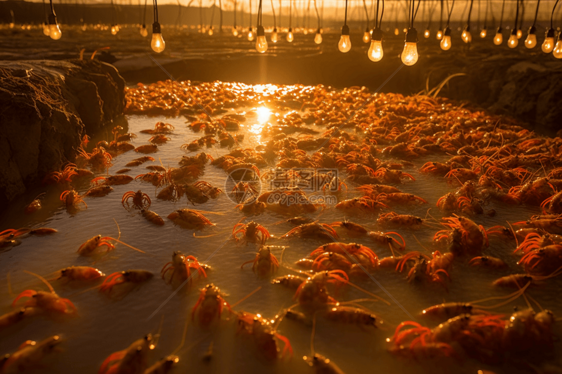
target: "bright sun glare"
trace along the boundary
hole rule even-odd
[[[264,124],[268,121],[270,116],[271,116],[271,112],[268,108],[262,107],[256,109],[258,122],[263,125]]]

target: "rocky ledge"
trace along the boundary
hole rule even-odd
[[[54,61],[46,60],[33,61],[0,61],[0,207],[4,206],[16,197],[38,182],[49,172],[60,169],[66,162],[73,162],[82,137],[86,133],[92,134],[99,130],[123,113],[125,82],[113,66],[96,61],[87,60]]]

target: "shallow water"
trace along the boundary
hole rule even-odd
[[[197,207],[217,226],[196,233],[207,238],[196,238],[193,231],[175,225],[165,217],[174,210],[192,206],[184,198],[177,203],[155,199],[155,188],[149,184],[134,181],[127,185],[113,186],[114,191],[102,198],[85,198],[88,207],[71,214],[58,202],[59,188],[51,187],[44,202],[45,208],[31,217],[22,214],[23,208],[41,190],[32,192],[9,207],[0,218],[0,230],[27,226],[56,228],[60,232],[52,236],[25,238],[22,243],[0,254],[0,314],[10,311],[13,298],[8,286],[7,275],[14,295],[26,289],[46,289],[37,279],[22,271],[27,270],[53,280],[55,271],[74,265],[95,266],[106,274],[127,269],[145,269],[153,272],[156,277],[117,300],[85,287],[53,281],[57,293],[70,299],[78,308],[78,317],[54,321],[43,317],[35,317],[0,332],[0,353],[13,352],[25,339],[40,340],[52,334],[61,334],[65,339],[61,352],[44,361],[38,372],[95,373],[107,355],[122,349],[149,332],[156,333],[162,320],[161,340],[149,359],[151,363],[175,350],[180,344],[185,323],[189,320],[186,342],[177,354],[181,357],[176,372],[247,372],[306,373],[311,371],[301,357],[310,354],[311,328],[288,320],[281,322],[279,332],[289,338],[295,353],[291,360],[270,363],[265,360],[250,339],[237,333],[234,324],[223,321],[220,326],[205,329],[191,322],[191,311],[203,286],[213,282],[226,294],[225,298],[231,305],[258,288],[263,288],[234,308],[271,317],[293,304],[292,291],[258,278],[247,265],[242,271],[239,265],[255,257],[255,245],[240,246],[230,239],[232,228],[243,216],[226,194]],[[511,266],[508,270],[497,271],[471,268],[459,261],[453,264],[448,290],[438,285],[408,284],[404,274],[383,270],[375,272],[370,281],[356,281],[359,285],[391,302],[390,307],[381,302],[364,304],[384,322],[378,329],[366,329],[328,322],[319,317],[314,342],[315,351],[329,357],[348,373],[371,371],[414,373],[472,373],[488,367],[472,359],[460,361],[452,359],[410,361],[390,354],[385,339],[392,335],[397,324],[406,320],[416,320],[423,324],[434,324],[419,315],[421,309],[447,301],[467,301],[509,294],[511,290],[494,289],[490,282],[504,275],[522,272],[511,253],[515,247],[515,242],[491,237],[490,247],[484,253],[503,259]],[[143,129],[153,128],[157,120],[175,125],[171,140],[152,155],[157,161],[132,168],[128,174],[134,176],[148,171],[144,167],[153,163],[176,167],[184,152],[178,147],[202,136],[188,129],[184,118],[129,116],[121,126],[139,136],[131,142],[136,146],[147,143],[151,135],[138,133]],[[435,156],[414,160],[415,167],[406,169],[417,181],[402,184],[398,188],[422,197],[430,203],[413,207],[396,207],[393,211],[425,217],[428,209],[434,207],[438,198],[453,189],[441,178],[419,173],[418,168],[427,161],[443,161]],[[177,249],[213,267],[207,279],[197,280],[177,292],[160,278],[159,271]],[[144,255],[117,243],[116,250],[98,259],[81,257],[75,252],[83,242],[96,235],[117,237],[118,231],[114,219],[119,223],[122,241],[148,252]],[[125,192],[140,189],[152,198],[151,209],[161,215],[167,223],[162,227],[153,225],[142,217],[123,209],[121,198]],[[487,228],[525,219],[539,212],[538,208],[492,204],[488,207],[498,211],[496,217],[476,216],[475,221]],[[282,263],[289,266],[323,243],[309,239],[278,240],[269,244],[286,246]],[[544,307],[562,315],[562,302],[555,294],[562,284],[560,279],[554,279],[528,292]],[[432,237],[437,230],[436,225],[415,230],[396,230],[405,237],[408,250],[433,251]],[[374,223],[376,215],[343,214],[331,205],[311,216],[328,223],[348,218],[371,229],[381,230]],[[293,227],[279,222],[290,217],[268,211],[262,215],[250,218],[266,227],[272,235],[281,236]],[[225,189],[226,172],[208,164],[201,179]],[[342,241],[359,243],[372,247],[379,257],[391,256],[389,248],[376,245],[367,239],[346,237],[343,232]],[[246,129],[258,124],[255,116],[245,122],[246,137],[241,147],[257,146],[260,138]],[[126,163],[142,155],[131,151],[114,158],[111,173],[125,167]],[[493,367],[492,371],[509,373],[526,372],[524,365],[517,363]],[[366,297],[355,289],[346,289],[338,297],[341,301]],[[514,306],[525,308],[525,301],[520,298],[499,310],[508,314]],[[216,158],[230,151],[214,146],[204,150]],[[206,364],[201,358],[213,342],[213,358]],[[351,190],[338,195],[339,200],[359,195]],[[81,194],[88,189],[87,181],[74,186]],[[442,217],[436,207],[429,212],[438,220]],[[92,139],[92,145],[102,138],[109,139],[110,133]],[[277,276],[291,273],[287,268],[281,267]],[[555,347],[560,354],[560,343]]]

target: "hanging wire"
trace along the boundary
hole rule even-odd
[[[262,26],[262,0],[259,0],[258,12],[257,17],[257,27]]]
[[[484,22],[484,27],[482,28],[486,29],[487,23],[487,19],[488,15],[489,7],[490,0],[486,0],[486,6]],[[541,1],[539,0],[538,0],[539,2]]]
[[[517,0],[516,3],[516,13],[514,25],[514,29],[512,30],[516,31],[517,29],[518,20],[519,12],[519,0]]]
[[[321,20],[321,26],[319,27],[323,27],[324,13],[324,0],[322,0],[321,7],[321,14],[320,18]]]
[[[380,0],[377,0],[376,3],[376,10],[374,16],[374,23],[375,21],[374,29],[380,28],[379,27],[379,6]]]
[[[149,0],[145,0],[144,10],[143,15],[143,20],[142,24],[145,25],[146,25],[146,18],[147,2]]]
[[[470,5],[467,21],[467,26],[470,26],[471,19],[471,15],[473,7],[473,4],[474,0],[472,0],[470,1]]]
[[[535,15],[533,23],[533,25],[531,26],[535,27],[538,15],[539,8],[540,2],[540,0],[537,0],[537,4],[536,8]]]
[[[214,0],[213,4],[213,8],[211,14],[210,26],[212,29],[213,25],[214,17],[216,4],[216,0]]]
[[[276,29],[276,18],[275,11],[274,7],[273,0],[271,0],[271,4],[273,16],[274,24],[274,29]]]
[[[289,27],[291,30],[292,26],[292,12],[293,0],[289,0],[290,4],[289,19]]]
[[[552,10],[550,24],[550,29],[553,29],[553,19],[555,12],[555,10],[559,1],[560,0],[556,0],[556,1]]]
[[[455,0],[453,0],[451,6],[451,8],[449,10],[447,22],[447,27],[449,27],[450,21],[450,20],[454,6]],[[447,5],[448,7],[448,3],[447,1]],[[504,1],[505,3],[505,0]]]
[[[234,0],[234,9],[233,13],[234,19],[233,26],[235,30],[236,28],[237,15],[236,12],[237,8],[237,4],[236,0]]]
[[[505,5],[505,0],[503,0],[502,4],[502,8],[501,12],[500,19],[499,27],[501,28],[503,20],[504,9]]]
[[[429,8],[428,24],[427,29],[430,29],[431,24],[432,20],[432,16],[434,11],[437,6],[438,3],[436,1],[433,6]]]
[[[521,30],[522,28],[523,23],[525,14],[525,9],[526,9],[525,5],[524,0],[521,0],[521,14],[519,18],[520,20],[518,29]]]
[[[418,13],[421,2],[421,0],[418,0],[418,4],[416,8],[415,7],[415,12],[413,12],[413,14],[411,22],[411,28],[414,28],[414,23],[416,16],[417,18],[417,13]],[[415,0],[412,0],[412,11],[414,8]]]
[[[366,3],[366,0],[363,0],[363,2],[366,18],[366,29],[369,29],[369,25],[370,21],[369,18],[368,11]]]
[[[279,12],[280,26],[280,30],[282,26],[282,0],[279,0]]]
[[[249,26],[251,30],[252,24],[252,2],[253,1],[249,0],[249,18],[250,22]]]
[[[314,0],[314,5],[317,17],[318,29],[320,29],[321,22],[320,21],[320,16],[317,6],[317,0]]]
[[[440,0],[441,5],[440,8],[440,17],[439,30],[443,30],[442,29],[443,13],[444,7],[443,5],[444,1],[445,0]]]
[[[344,21],[344,25],[347,25],[347,16],[348,4],[348,0],[345,0],[345,12]]]

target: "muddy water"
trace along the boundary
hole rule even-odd
[[[24,227],[53,227],[60,233],[47,237],[31,237],[24,239],[20,245],[0,253],[0,314],[10,311],[14,295],[28,289],[46,289],[37,279],[23,272],[27,269],[53,280],[55,271],[74,265],[96,266],[106,274],[127,269],[146,269],[156,274],[152,280],[126,294],[120,299],[109,298],[95,290],[84,291],[87,287],[53,281],[53,285],[59,294],[70,299],[78,307],[78,317],[56,320],[40,317],[31,318],[0,333],[0,353],[12,352],[27,339],[39,340],[53,334],[61,334],[65,339],[62,350],[46,360],[36,372],[95,373],[108,354],[125,348],[133,341],[162,327],[159,344],[150,357],[150,363],[176,350],[181,343],[185,322],[189,319],[185,345],[176,353],[181,357],[176,372],[244,373],[306,373],[311,371],[301,357],[310,354],[311,328],[288,320],[281,323],[279,332],[289,338],[295,352],[293,358],[284,362],[270,363],[265,360],[249,338],[236,334],[235,326],[225,321],[219,326],[205,330],[191,322],[191,310],[196,301],[201,287],[212,282],[226,294],[225,299],[232,304],[258,288],[263,288],[235,308],[270,317],[293,304],[293,292],[256,277],[248,267],[241,271],[240,265],[254,257],[257,246],[238,246],[230,238],[232,228],[243,216],[225,194],[199,207],[216,226],[195,233],[206,238],[193,237],[194,231],[176,226],[164,217],[175,210],[188,207],[185,198],[178,202],[156,200],[154,186],[136,181],[124,186],[113,186],[114,191],[104,198],[84,198],[89,207],[70,213],[58,201],[60,190],[55,187],[48,188],[44,209],[31,217],[23,215],[23,208],[34,196],[35,191],[10,207],[0,218],[0,229]],[[508,373],[526,372],[523,364],[519,363],[489,368],[477,361],[448,359],[412,361],[391,355],[385,340],[392,335],[397,324],[407,319],[432,324],[418,314],[426,307],[446,301],[467,301],[508,294],[512,291],[494,289],[490,284],[494,279],[512,273],[522,272],[511,253],[515,247],[514,241],[492,238],[486,254],[504,259],[510,266],[508,270],[496,271],[470,268],[461,262],[453,264],[448,290],[437,285],[408,284],[403,274],[382,270],[375,272],[370,280],[357,282],[364,288],[388,300],[390,307],[381,302],[364,304],[384,321],[378,329],[365,329],[318,320],[314,344],[315,351],[332,359],[347,373],[373,372],[436,373],[475,373],[479,368]],[[171,139],[153,155],[158,161],[132,168],[132,177],[147,171],[144,166],[161,163],[165,166],[176,166],[183,153],[179,146],[201,136],[188,129],[183,118],[150,118],[132,115],[121,126],[139,136],[131,142],[136,146],[148,143],[149,135],[138,133],[143,129],[152,128],[157,121],[165,121],[176,127]],[[208,277],[178,291],[165,283],[158,274],[175,250],[180,250],[211,266]],[[429,204],[412,207],[396,207],[395,211],[424,217],[440,196],[451,190],[444,179],[422,174],[417,171],[425,161],[441,161],[436,157],[415,159],[415,166],[407,170],[417,180],[398,186],[405,192],[411,192],[428,200]],[[146,252],[142,254],[118,244],[115,251],[96,259],[81,257],[75,252],[84,241],[98,234],[117,237],[118,233],[114,218],[120,226],[121,240]],[[131,214],[121,206],[121,198],[125,192],[140,189],[152,197],[151,209],[163,216],[167,223],[162,227],[153,225],[137,214]],[[474,219],[486,228],[524,219],[539,211],[535,208],[491,204],[498,213],[494,218],[479,216]],[[282,263],[290,266],[323,243],[308,239],[278,240],[270,244],[287,246]],[[556,296],[562,280],[556,279],[529,291],[542,306],[562,316],[562,301]],[[408,250],[433,251],[432,236],[439,229],[431,225],[417,230],[398,230],[405,238]],[[375,216],[344,214],[328,205],[323,212],[311,216],[328,223],[349,219],[376,231]],[[281,236],[293,227],[281,221],[289,217],[267,212],[253,219],[267,228],[271,234]],[[255,133],[263,125],[254,117],[245,123],[246,138],[241,146],[250,147],[257,145],[261,139]],[[226,178],[225,171],[208,165],[201,179],[224,189]],[[381,257],[390,256],[390,248],[378,246],[367,239],[345,237],[342,241],[357,242],[369,246]],[[140,155],[132,151],[116,157],[111,172],[124,168],[126,163]],[[343,301],[366,297],[358,291],[346,288],[338,297]],[[519,299],[505,306],[500,312],[509,313],[513,307],[525,307],[525,300]],[[205,150],[216,158],[229,150],[216,146]],[[203,362],[202,357],[213,343],[211,361]],[[86,192],[88,181],[74,187],[80,192]],[[358,195],[352,191],[336,196],[341,199]],[[430,212],[437,220],[442,217],[434,207]],[[289,270],[281,266],[278,275],[291,274]],[[92,140],[109,139],[109,133]],[[9,273],[11,291],[7,281]]]

